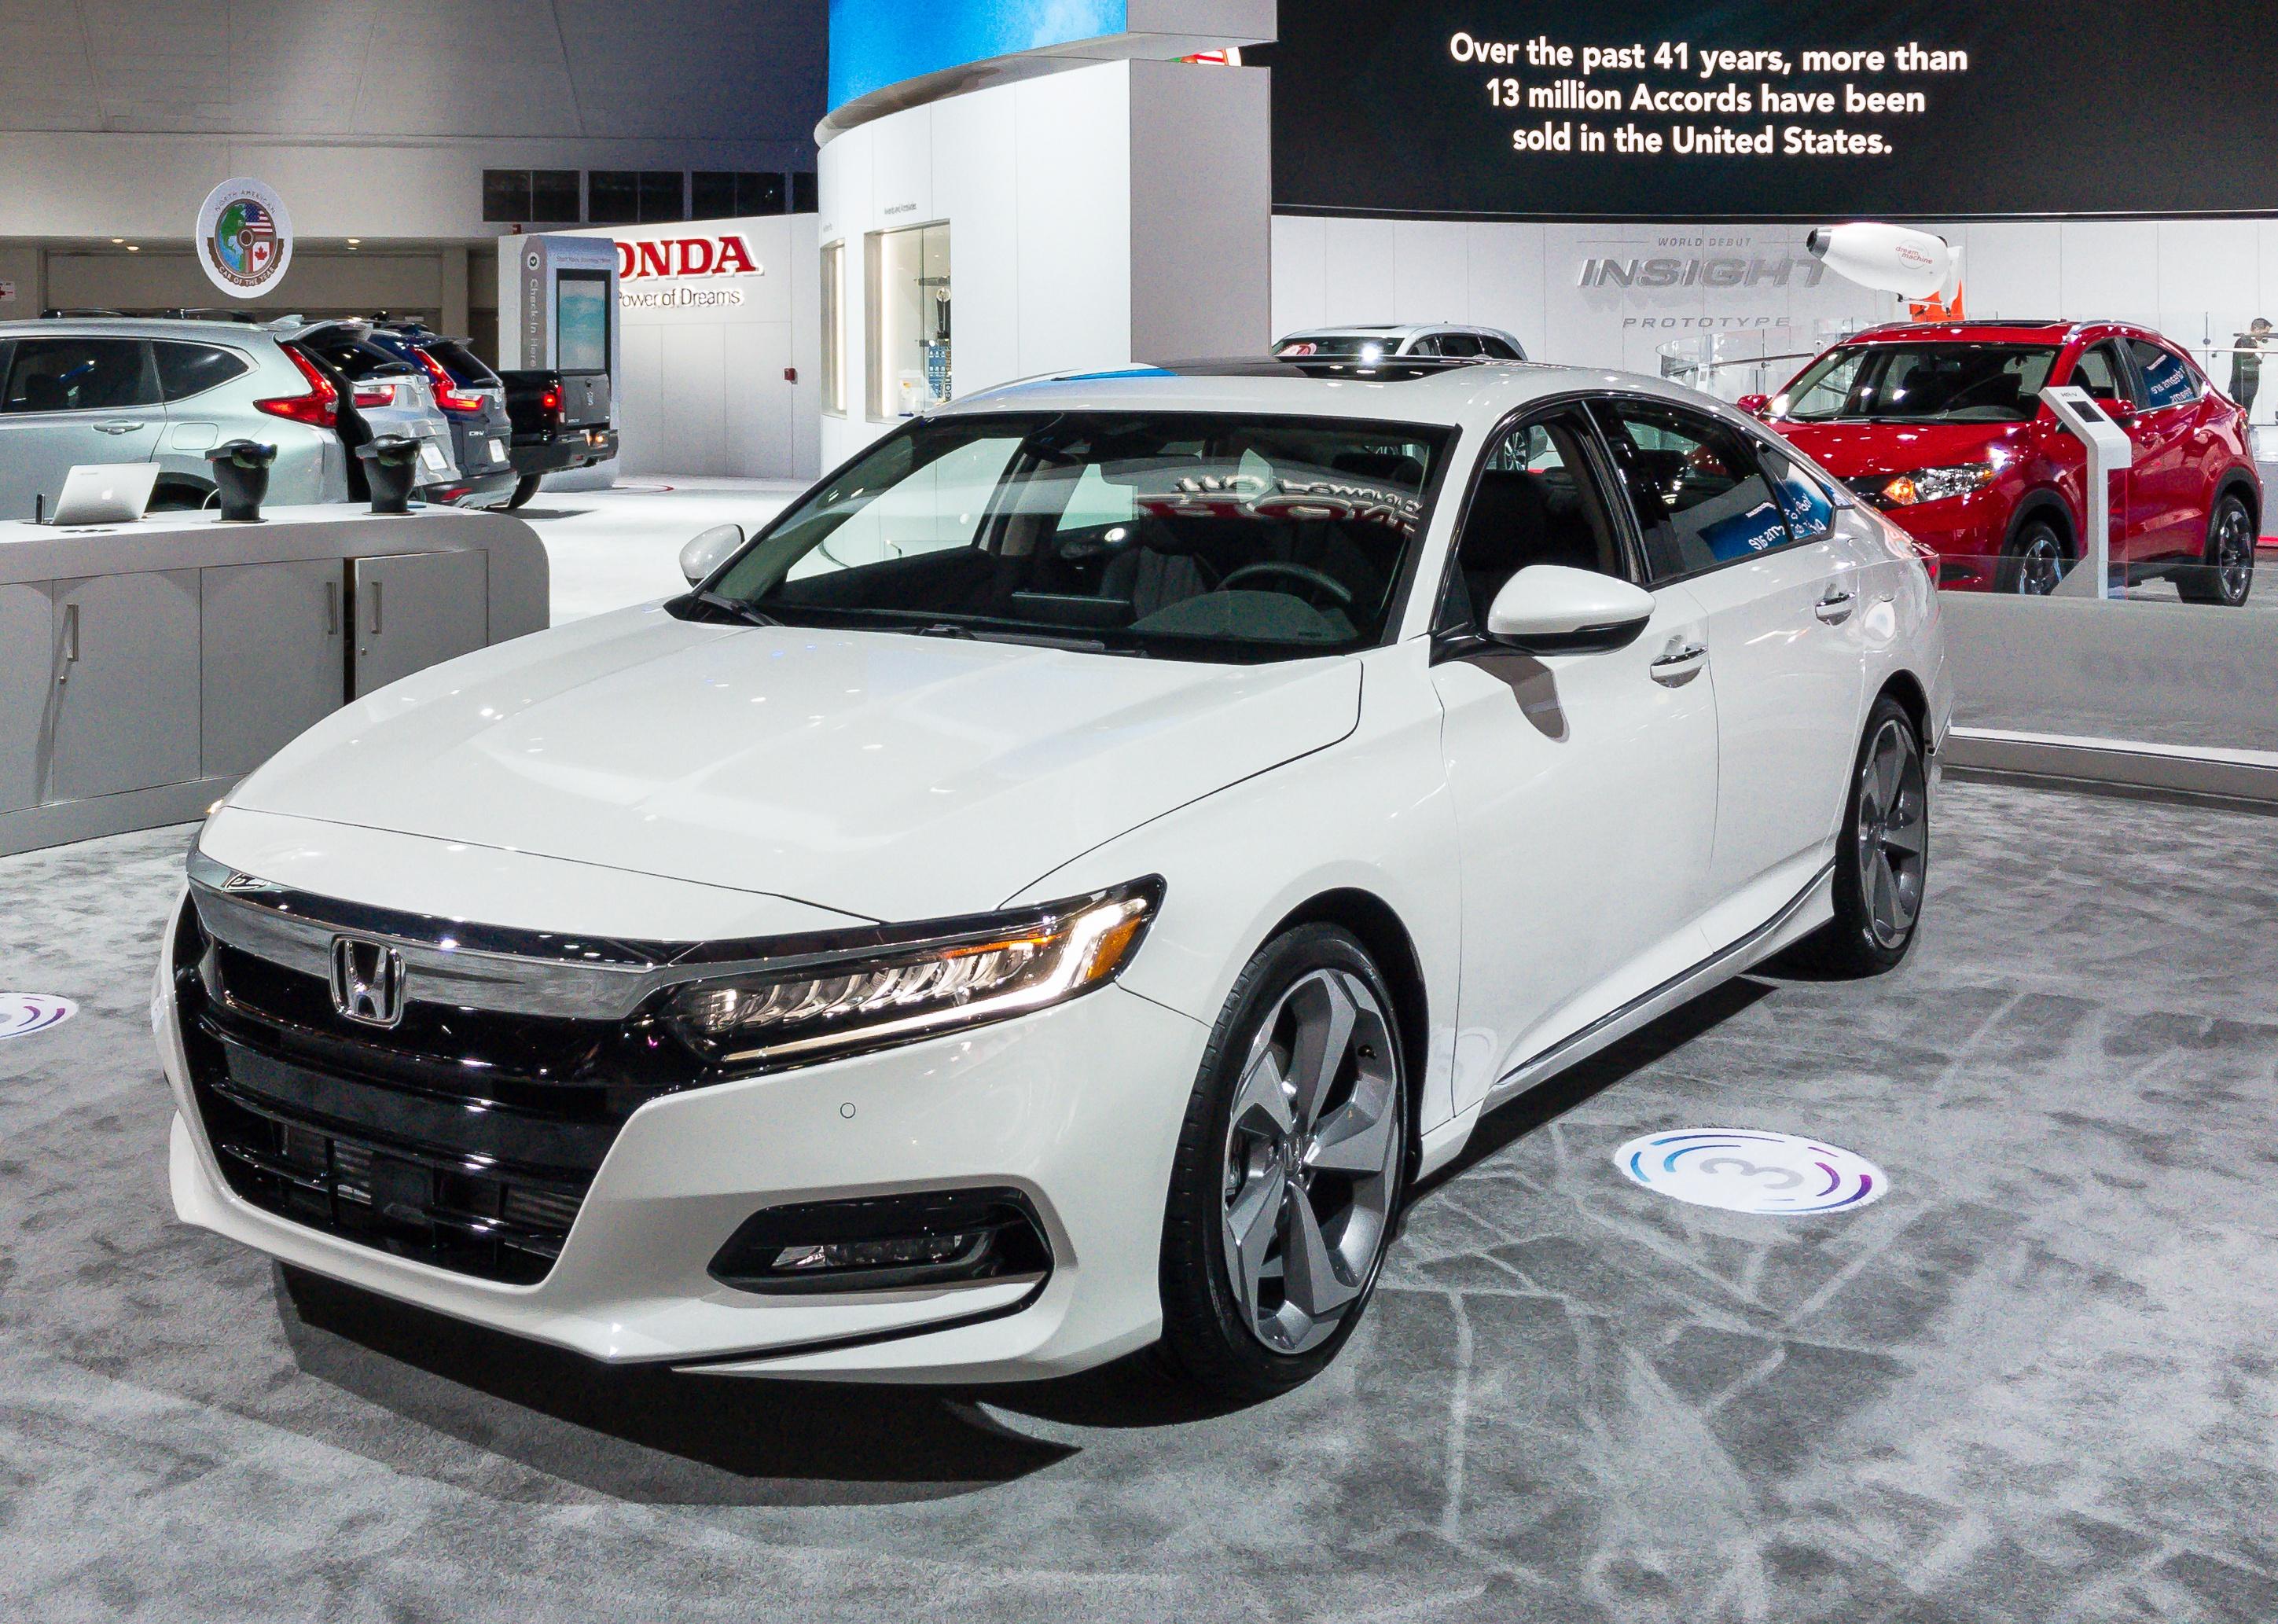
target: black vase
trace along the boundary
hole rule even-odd
[[[357,456],[365,461],[367,480],[371,494],[370,510],[376,514],[401,515],[407,512],[409,495],[417,474],[419,441],[406,435],[387,435],[376,438],[357,448]]]
[[[261,521],[260,509],[268,491],[271,466],[277,454],[277,447],[241,439],[222,444],[206,454],[218,493],[222,522],[252,523]]]

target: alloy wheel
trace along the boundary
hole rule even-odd
[[[1858,787],[1856,842],[1860,880],[1872,932],[1882,948],[1896,948],[1904,942],[1920,912],[1928,853],[1927,796],[1922,756],[1911,730],[1895,717],[1884,720],[1864,755]]]
[[[1222,1176],[1222,1237],[1228,1277],[1251,1333],[1276,1353],[1303,1353],[1329,1337],[1365,1291],[1386,1238],[1403,1142],[1401,1084],[1389,1021],[1365,980],[1341,969],[1315,969],[1288,987],[1261,1023],[1244,1059],[1229,1116]]]
[[[2223,602],[2236,604],[2244,601],[2251,587],[2256,541],[2253,526],[2244,505],[2235,500],[2226,502],[2219,517],[2213,560],[2218,578]]]
[[[2018,593],[2027,595],[2048,595],[2055,590],[2063,575],[2065,560],[2062,546],[2054,534],[2044,528],[2036,531],[2021,549],[2017,584]]]

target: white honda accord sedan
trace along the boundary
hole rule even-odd
[[[1904,537],[1759,425],[1701,396],[1642,378],[1535,366],[1257,361],[1152,367],[1005,386],[898,428],[700,573],[695,591],[471,654],[352,704],[246,779],[203,827],[159,971],[154,1016],[176,1104],[171,1184],[180,1215],[313,1272],[603,1360],[767,1375],[987,1381],[1064,1373],[1157,1343],[1199,1384],[1248,1395],[1280,1390],[1324,1367],[1360,1321],[1413,1182],[1456,1156],[1485,1110],[1791,944],[1851,973],[1886,969],[1908,950],[1923,897],[1932,767],[1950,709],[1932,581]]]

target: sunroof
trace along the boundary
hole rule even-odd
[[[1317,379],[1384,382],[1410,381],[1479,364],[1481,358],[1406,357],[1365,362],[1357,359],[1267,356],[1180,360],[1155,364],[1157,372],[1181,377],[1252,378],[1286,378],[1295,375]]]

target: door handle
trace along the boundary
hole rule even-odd
[[[65,608],[63,667],[58,672],[57,679],[59,685],[67,681],[70,667],[80,660],[80,606],[76,603],[67,603]]]
[[[141,421],[113,421],[96,425],[97,431],[107,434],[117,435],[138,431],[145,427],[146,424]]]
[[[1831,586],[1815,606],[1814,613],[1823,624],[1838,624],[1850,617],[1855,600],[1853,592],[1837,586]]]
[[[338,581],[325,583],[325,632],[327,637],[337,635],[340,631],[340,586]]]
[[[1681,643],[1672,638],[1670,644],[1648,669],[1655,681],[1669,686],[1683,686],[1706,666],[1708,652],[1705,646],[1697,642]]]

